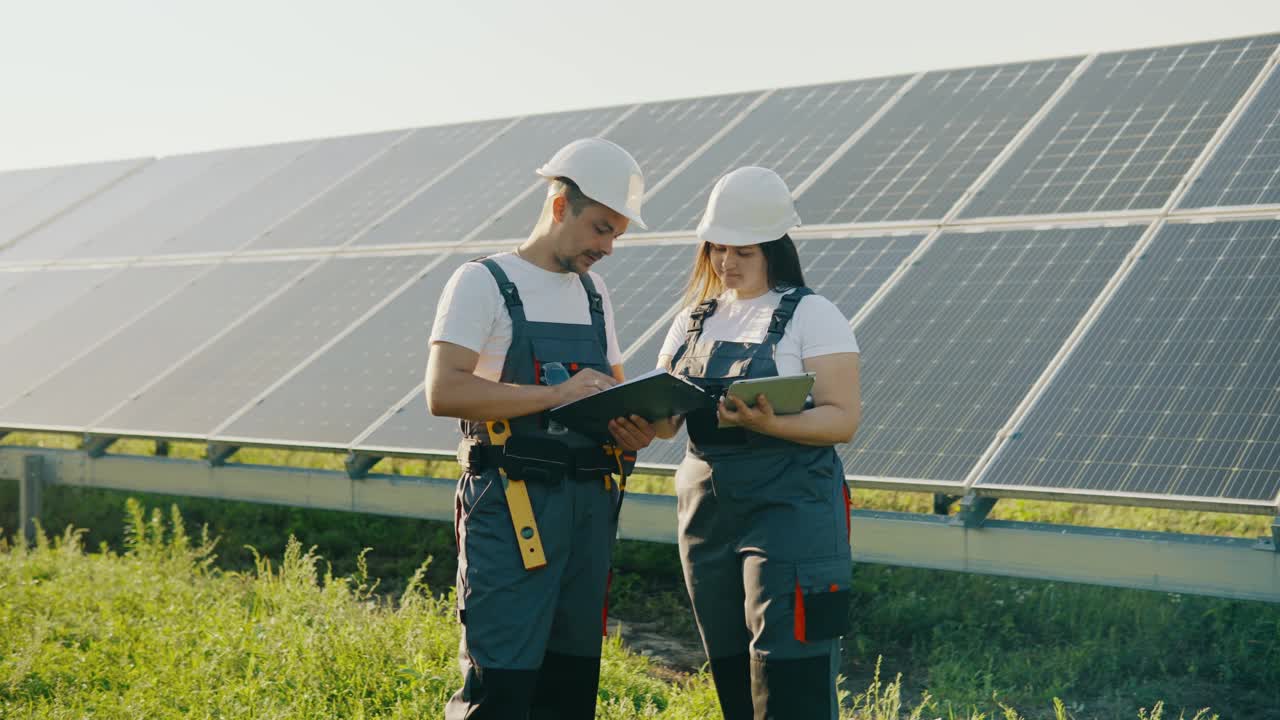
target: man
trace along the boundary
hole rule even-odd
[[[611,253],[614,241],[633,223],[643,228],[640,212],[645,183],[638,164],[623,148],[597,137],[570,142],[537,172],[551,184],[541,217],[528,239],[515,250],[463,265],[446,285],[437,309],[426,376],[426,397],[432,414],[461,418],[464,437],[458,457],[465,467],[456,494],[455,525],[459,553],[457,591],[462,633],[460,660],[465,681],[446,707],[447,720],[594,718],[610,557],[622,491],[612,476],[623,473],[624,458],[650,443],[654,429],[638,416],[610,421],[611,447],[546,421],[545,410],[607,389],[623,377],[608,291],[590,266]],[[560,368],[572,376],[556,384]]]

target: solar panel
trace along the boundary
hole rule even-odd
[[[620,349],[624,351],[644,332],[673,306],[684,288],[692,261],[695,245],[689,241],[674,244],[629,246],[624,244],[617,246],[612,256],[596,264],[593,269],[600,273],[606,284],[614,310],[614,321]]]
[[[346,243],[426,186],[435,181],[453,165],[490,140],[511,121],[502,120],[417,129],[409,132],[404,138],[371,159],[348,179],[333,188],[250,245],[250,249],[280,249],[339,246]]]
[[[751,93],[690,99],[641,105],[607,134],[609,138],[628,150],[640,163],[645,175],[647,187],[651,189],[743,111],[759,94]],[[477,240],[522,238],[527,236],[538,217],[545,199],[545,193],[533,192],[524,200],[498,218],[476,236]]]
[[[226,252],[239,248],[303,208],[312,200],[404,134],[400,132],[387,132],[316,141],[305,153],[264,180],[249,191],[235,198],[180,235],[156,248],[156,252],[169,254]]]
[[[427,409],[424,395],[420,391],[408,398],[362,442],[358,443],[356,448],[377,454],[386,453],[418,454],[427,452],[453,454],[461,438],[458,419],[432,416]]]
[[[840,450],[847,472],[857,475],[960,483],[1058,349],[1141,234],[1143,226],[942,234],[858,328],[859,338],[867,349],[862,362],[863,423],[852,443]]]
[[[1129,210],[1161,207],[1271,55],[1280,36],[1268,36],[1114,53],[1099,56],[961,214],[966,217]]]
[[[0,357],[4,357],[4,370],[0,375],[0,403],[7,402],[39,381],[59,363],[74,357],[81,349],[92,344],[183,285],[201,270],[198,265],[169,267],[160,266],[128,268],[113,272],[95,286],[83,292],[38,323],[0,344]],[[77,274],[69,271],[47,271],[39,274],[44,281],[60,275]],[[17,305],[17,314],[22,314],[25,305]]]
[[[399,295],[286,382],[270,392],[257,405],[219,432],[219,440],[244,444],[315,444],[344,447],[423,381],[433,317],[438,298],[451,274],[470,256],[454,255],[422,274]]]
[[[69,167],[47,167],[43,168],[13,170],[0,173],[0,209],[6,209],[18,203],[30,193],[54,180],[58,175],[67,171]]]
[[[252,192],[255,186],[307,150],[308,143],[291,143],[217,152],[217,159],[208,169],[163,195],[153,196],[153,201],[139,212],[93,236],[63,256],[69,258],[99,258],[148,254],[185,230],[201,222],[211,213],[243,194]]]
[[[44,373],[55,373],[5,406],[0,399],[0,426],[42,426],[72,428],[81,430],[180,359],[223,328],[238,319],[314,261],[293,260],[285,262],[229,263],[199,268],[200,274],[182,289],[143,314],[128,319],[128,323],[96,347],[86,342],[60,356],[45,352],[36,359],[44,364]],[[74,337],[59,321],[49,326],[69,337]]]
[[[36,326],[119,270],[117,269],[90,268],[81,269],[23,273],[3,295],[4,312],[0,312],[0,346]]]
[[[382,299],[426,264],[422,258],[409,257],[334,258],[293,282],[279,296],[147,388],[92,427],[103,434],[203,437]]]
[[[1280,222],[1268,221],[1168,225],[1160,232],[1092,326],[976,487],[994,491],[1018,490],[1140,500],[1147,494],[1179,498],[1186,503],[1213,506],[1213,501],[1238,501],[1274,510],[1280,483],[1280,312]]]
[[[941,219],[1063,82],[1081,58],[1072,58],[928,73],[910,89],[839,159],[797,200],[801,215],[807,224],[824,224]]]
[[[1280,73],[1273,68],[1270,76],[1197,178],[1179,205],[1186,208],[1280,203]]]
[[[645,211],[651,229],[658,231],[693,229],[704,208],[712,187],[723,174],[743,165],[758,165],[774,169],[793,189],[806,179],[873,115],[906,81],[905,76],[777,90],[645,203]]]
[[[0,250],[0,263],[30,263],[56,260],[91,237],[106,232],[182,186],[217,163],[221,157],[217,152],[161,158],[112,186],[46,226],[28,234],[15,244]]]
[[[526,117],[462,165],[356,241],[355,246],[415,243],[451,243],[461,241],[510,202],[514,202],[539,179],[534,172],[560,147],[577,138],[601,134],[624,113],[624,107]]]
[[[18,201],[0,211],[0,245],[10,242],[56,217],[60,213],[66,211],[150,161],[132,159],[71,168],[60,174],[51,181],[24,195]]]
[[[920,235],[902,235],[831,239],[804,239],[796,243],[807,285],[835,304],[846,317],[852,318],[899,266],[924,237]],[[645,464],[664,465],[677,465],[684,456],[686,437],[682,429],[678,436],[668,441],[657,441],[641,454],[640,461]],[[648,371],[657,365],[658,357],[669,327],[662,327],[627,360],[627,375],[635,375]]]

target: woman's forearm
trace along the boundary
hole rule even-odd
[[[858,429],[859,417],[835,405],[823,405],[794,414],[773,416],[772,420],[762,433],[805,445],[821,446],[832,445],[847,442],[852,439]]]

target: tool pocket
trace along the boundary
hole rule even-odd
[[[851,599],[850,579],[852,570],[850,560],[843,558],[833,558],[817,561],[806,561],[797,564],[793,594],[794,638],[801,642],[813,642],[838,638],[848,631]]]
[[[569,448],[559,441],[544,438],[527,436],[523,437],[517,435],[507,439],[502,460],[502,466],[509,479],[541,484],[556,484],[575,470],[574,459]]]

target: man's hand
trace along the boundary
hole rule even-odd
[[[593,395],[616,385],[618,381],[612,377],[590,368],[585,368],[574,374],[568,381],[552,386],[556,391],[559,398],[557,405],[566,404]]]
[[[621,417],[611,420],[608,427],[617,447],[627,452],[635,452],[648,446],[654,438],[655,432],[654,426],[638,415],[632,415],[628,417]]]

